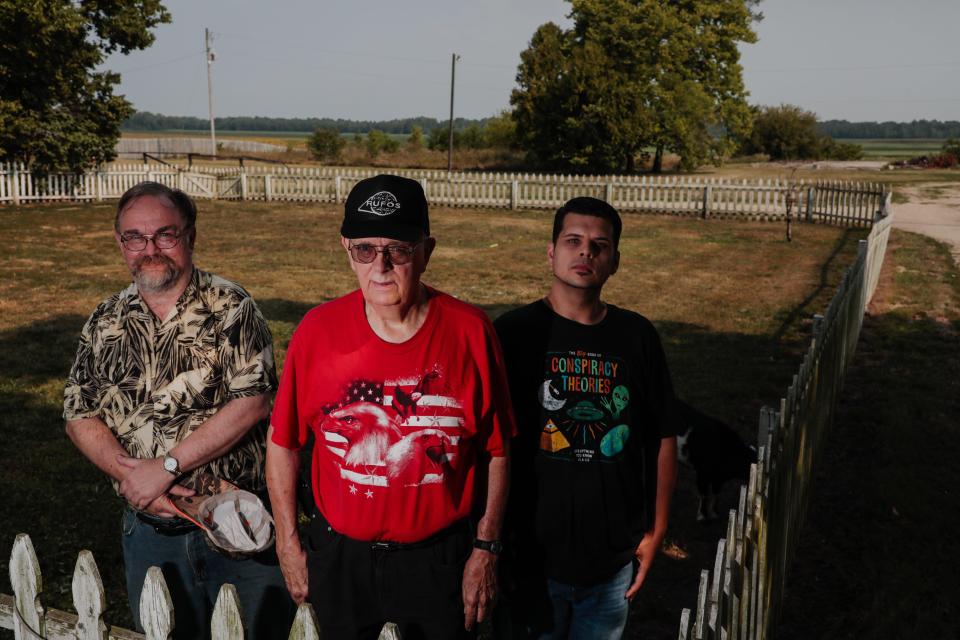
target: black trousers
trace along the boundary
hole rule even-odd
[[[465,520],[421,542],[411,544],[377,543],[354,540],[336,532],[318,513],[310,525],[307,541],[309,592],[308,598],[316,612],[324,640],[345,640],[376,639],[385,622],[397,623],[402,640],[443,640],[473,637],[465,631],[461,586],[465,563],[472,549],[472,534]]]

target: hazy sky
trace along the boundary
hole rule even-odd
[[[164,0],[174,20],[156,29],[156,43],[146,51],[110,57],[106,66],[123,74],[120,90],[140,110],[176,115],[207,116],[207,90],[203,40],[205,26],[214,33],[214,109],[217,116],[335,117],[377,120],[424,115],[444,119],[448,113],[451,53],[458,53],[455,115],[473,118],[490,116],[507,106],[520,55],[537,26],[550,20],[566,26],[569,4],[558,0],[410,0],[404,1],[342,0]],[[873,120],[960,119],[960,52],[956,47],[960,0],[764,0],[760,7],[766,18],[756,26],[759,42],[741,47],[745,78],[752,104],[792,103],[814,111],[823,119]]]

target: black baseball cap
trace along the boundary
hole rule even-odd
[[[350,239],[356,238],[379,237],[411,242],[419,241],[424,235],[429,236],[428,204],[421,184],[416,180],[394,175],[383,174],[365,179],[356,184],[347,197],[341,235]]]

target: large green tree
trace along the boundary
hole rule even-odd
[[[113,158],[120,125],[134,111],[129,102],[113,92],[120,79],[118,73],[96,70],[108,54],[119,51],[125,54],[148,46],[155,40],[150,28],[170,20],[169,14],[158,0],[0,0],[0,160],[25,162],[36,172],[59,170],[79,170]]]
[[[750,114],[739,61],[738,43],[756,41],[752,28],[757,0],[571,0],[572,29],[565,30],[550,22],[539,27],[521,58],[517,76],[518,87],[511,96],[518,138],[535,164],[556,169],[589,172],[634,171],[636,159],[646,150],[654,151],[654,169],[659,171],[664,149],[678,154],[685,169],[720,159],[735,149],[734,141],[750,128]]]

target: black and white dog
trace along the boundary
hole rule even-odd
[[[696,470],[699,499],[697,518],[698,522],[717,520],[716,500],[722,486],[727,480],[738,479],[745,482],[749,480],[750,466],[758,460],[756,448],[747,446],[731,428],[722,422],[698,411],[678,398],[676,402],[676,417],[679,422],[677,445],[679,461]]]

